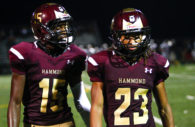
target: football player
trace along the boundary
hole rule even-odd
[[[24,127],[47,127],[45,126],[54,127],[74,127],[75,125],[71,111],[71,108],[67,105],[68,83],[72,91],[76,108],[81,115],[86,125],[89,126],[89,113],[91,105],[86,95],[83,84],[81,82],[81,72],[85,69],[86,53],[79,48],[73,43],[75,36],[75,31],[73,27],[73,23],[72,18],[62,5],[54,3],[47,3],[38,7],[34,12],[32,16],[31,23],[32,28],[36,41],[34,42],[22,42],[10,48],[9,53],[10,63],[12,71],[11,92],[10,100],[8,110],[8,127],[19,127],[21,106],[21,101],[24,106]]]
[[[163,124],[164,127],[174,127],[174,122],[172,113],[170,105],[169,105],[165,89],[164,81],[168,78],[169,74],[168,71],[169,67],[169,63],[167,59],[157,53],[152,51],[149,47],[151,34],[150,33],[150,28],[144,15],[141,11],[136,9],[130,8],[126,8],[117,13],[112,20],[111,27],[111,37],[113,44],[112,48],[95,54],[89,57],[88,62],[88,73],[92,82],[92,88],[91,92],[92,104],[90,116],[90,127],[102,127],[102,116],[104,113],[104,117],[107,127],[155,127],[154,121],[151,108],[152,102],[152,92],[156,100],[156,101]]]

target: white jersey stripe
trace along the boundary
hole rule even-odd
[[[169,65],[169,61],[167,59],[165,66],[164,64],[164,68],[167,68]]]
[[[88,60],[93,66],[98,66],[97,62],[91,57],[89,57]]]
[[[21,54],[21,53],[16,50],[17,49],[11,48],[10,51],[14,54],[20,59],[24,59],[24,58]]]

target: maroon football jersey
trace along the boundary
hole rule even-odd
[[[169,64],[168,60],[160,55],[161,54],[153,53],[147,60],[146,65],[143,59],[133,65],[130,65],[126,62],[119,56],[115,55],[115,51],[103,51],[89,57],[88,62],[88,73],[92,82],[103,82],[104,84],[103,90],[104,98],[104,117],[108,127],[155,127],[154,121],[151,108],[152,98],[152,91],[154,86],[163,81],[169,76],[168,72]]]
[[[72,115],[71,110],[67,103],[67,85],[73,86],[75,84],[81,81],[81,72],[85,69],[85,65],[86,53],[84,52],[75,45],[74,44],[70,45],[69,49],[59,56],[57,57],[53,57],[47,54],[42,50],[38,47],[36,42],[32,43],[28,42],[21,42],[10,49],[9,53],[10,63],[12,71],[16,73],[25,75],[26,79],[23,97],[24,113],[24,122],[39,125],[51,125],[59,123],[72,119]]]

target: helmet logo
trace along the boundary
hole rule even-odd
[[[133,23],[135,22],[135,18],[134,15],[130,16],[129,15],[129,20],[132,24]]]
[[[56,18],[61,18],[70,17],[70,15],[69,14],[64,12],[65,13],[62,12],[54,11]]]
[[[39,22],[42,22],[42,13],[36,13],[35,15],[35,19],[39,20]]]
[[[140,18],[137,18],[136,21],[132,22],[134,23],[130,22],[129,22],[123,19],[123,25],[122,29],[124,30],[135,29],[143,28],[143,26],[142,22]],[[133,21],[133,18],[132,19]],[[134,19],[135,19],[135,18],[134,17]]]

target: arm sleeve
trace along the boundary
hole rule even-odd
[[[23,55],[16,49],[14,48],[10,48],[9,53],[9,57],[10,65],[12,72],[14,72],[18,74],[25,74],[25,63]]]
[[[71,86],[72,94],[73,92],[75,106],[77,109],[77,110],[80,114],[86,125],[89,127],[89,120],[91,105],[86,94],[83,83],[81,82],[76,84],[72,87]]]

